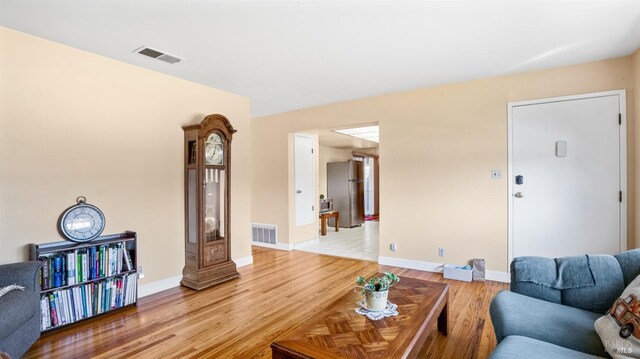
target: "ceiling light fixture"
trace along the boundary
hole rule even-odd
[[[365,140],[377,143],[379,143],[379,125],[374,125],[376,126],[371,126],[355,128],[344,129],[336,130],[332,130],[335,132]]]
[[[172,64],[177,63],[183,60],[183,59],[173,55],[170,55],[162,51],[155,49],[150,48],[146,46],[143,46],[133,51],[139,54],[153,58],[159,60]]]

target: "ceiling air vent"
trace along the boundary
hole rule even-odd
[[[159,60],[172,64],[179,62],[182,60],[181,58],[165,53],[161,51],[144,46],[142,46],[134,51],[134,52]]]

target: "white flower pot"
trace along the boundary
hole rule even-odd
[[[365,295],[366,301],[367,309],[372,310],[380,311],[385,309],[387,305],[388,290],[384,290],[386,291],[374,292],[367,291]]]

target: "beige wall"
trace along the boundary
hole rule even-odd
[[[506,271],[508,266],[507,243],[507,179],[496,181],[490,179],[490,170],[498,167],[507,172],[507,102],[619,89],[627,89],[631,94],[634,87],[631,56],[605,61],[449,85],[340,103],[254,119],[252,123],[254,148],[270,148],[269,152],[253,151],[254,176],[264,170],[266,161],[273,168],[287,168],[286,134],[313,128],[330,128],[378,121],[380,126],[380,256],[435,262],[463,263],[474,257],[486,258],[488,269]],[[286,198],[288,179],[286,172],[280,171],[273,176],[263,178],[252,186],[252,216],[264,223],[286,224],[287,201],[270,201],[268,207],[264,204],[267,199]],[[629,149],[635,148],[632,102],[628,101]],[[632,196],[635,180],[635,157],[629,154],[629,189]],[[634,206],[629,207],[629,243],[634,246]],[[447,255],[444,259],[437,257],[437,247],[445,247]],[[398,243],[398,252],[389,252],[390,242]],[[290,236],[289,240],[294,242],[298,239]]]
[[[327,196],[327,180],[326,173],[327,163],[332,162],[341,162],[349,160],[352,158],[352,149],[341,149],[323,146],[319,146],[319,168],[318,189],[318,193]]]
[[[237,258],[250,256],[250,107],[248,99],[144,69],[0,27],[0,263],[27,260],[25,248],[28,243],[42,243],[62,240],[56,229],[57,217],[81,194],[105,213],[107,224],[104,234],[132,230],[138,231],[139,240],[138,256],[146,275],[141,284],[180,275],[184,264],[183,139],[182,125],[199,123],[206,114],[219,113],[227,116],[238,131],[233,138],[232,217],[232,257]]]

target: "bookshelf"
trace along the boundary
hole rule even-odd
[[[46,332],[133,305],[137,305],[137,236],[135,232],[128,231],[121,233],[101,236],[90,242],[78,243],[67,241],[28,245],[30,260],[39,260],[44,262],[40,275],[41,332]]]

